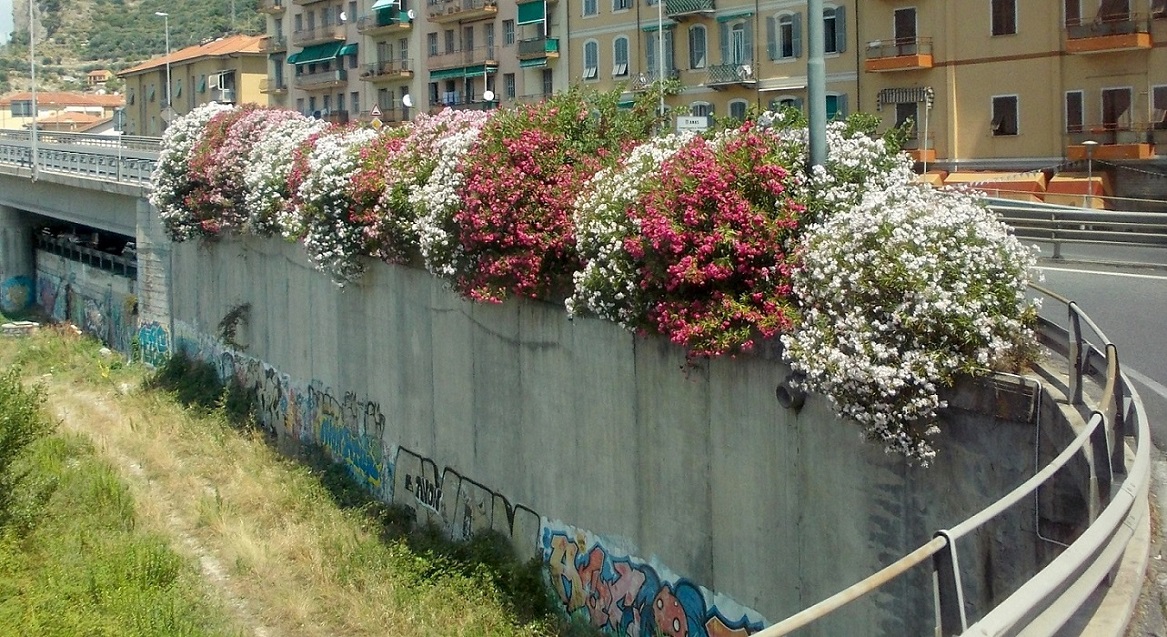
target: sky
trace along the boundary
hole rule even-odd
[[[0,0],[0,43],[6,43],[9,41],[13,27],[13,0]]]

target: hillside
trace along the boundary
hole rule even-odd
[[[263,31],[263,15],[256,13],[256,0],[200,0],[196,2],[170,2],[158,0],[36,0],[36,47],[38,88],[76,90],[83,87],[85,72],[102,68],[118,70],[165,52],[165,20],[154,13],[161,10],[169,13],[170,45],[174,50],[232,33],[259,33]],[[13,11],[15,29],[11,43],[0,48],[0,92],[28,88],[28,0],[15,0]]]

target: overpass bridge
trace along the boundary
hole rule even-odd
[[[1150,440],[1141,401],[1121,371],[1116,350],[1073,302],[1045,293],[1065,305],[1068,324],[1042,326],[1046,344],[1069,365],[1048,378],[1052,386],[1061,383],[1067,409],[1038,410],[1041,418],[1063,418],[1066,411],[1087,410],[1071,441],[1019,487],[954,526],[935,531],[933,540],[851,587],[839,581],[839,593],[767,629],[765,635],[782,635],[824,618],[915,568],[930,568],[938,635],[1035,634],[1121,634],[1139,583],[1112,586],[1120,569],[1140,579],[1146,560],[1146,506]],[[115,324],[133,325],[132,343],[146,360],[158,360],[173,349],[167,338],[174,333],[174,254],[147,199],[160,140],[147,138],[108,138],[71,134],[40,133],[35,151],[27,133],[0,131],[0,308],[10,312],[35,302],[128,350],[131,337]],[[1011,506],[1037,499],[1037,489],[1052,486],[1059,468],[1083,458],[1090,470],[1074,477],[1087,501],[1084,530],[1063,552],[980,618],[966,617],[968,582],[962,582],[962,571],[981,572],[985,565],[969,564],[966,536]],[[1027,220],[1026,232],[1058,233],[1067,241],[1086,241],[1084,212],[1028,208],[1019,211],[1013,202],[990,202],[1003,215]],[[75,232],[42,236],[39,228],[53,224],[113,235],[124,243],[120,254],[108,253]]]

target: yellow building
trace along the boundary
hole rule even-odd
[[[168,90],[167,81],[167,63],[170,69],[170,91],[173,101],[173,116],[185,115],[197,106],[210,102],[267,104],[267,98],[260,91],[261,82],[266,78],[267,55],[260,48],[262,36],[234,35],[175,51],[169,55],[153,59],[118,73],[125,81],[126,118],[125,133],[133,135],[160,135],[170,114],[166,112]]]
[[[859,27],[865,45],[862,82],[865,110],[877,109],[888,126],[910,119],[916,121],[915,156],[948,168],[999,168],[1013,170],[1054,166],[1087,156],[1083,142],[1098,142],[1090,153],[1093,159],[1154,162],[1155,143],[1167,154],[1167,48],[1167,1],[1153,0],[989,0],[982,2],[912,2],[908,0],[865,2]]]

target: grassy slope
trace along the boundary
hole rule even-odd
[[[335,487],[335,474],[318,472],[276,454],[258,432],[231,426],[222,410],[199,413],[158,392],[137,390],[143,373],[99,357],[95,345],[75,338],[46,336],[0,344],[0,364],[21,360],[31,374],[53,373],[48,382],[50,410],[66,430],[90,439],[130,485],[140,526],[170,539],[170,545],[200,562],[204,576],[242,627],[255,634],[320,635],[500,635],[568,633],[572,630],[538,614],[548,606],[544,591],[528,570],[510,568],[490,558],[498,546],[456,547],[427,534],[403,535],[393,530],[400,523],[392,510],[361,501],[360,496]]]

